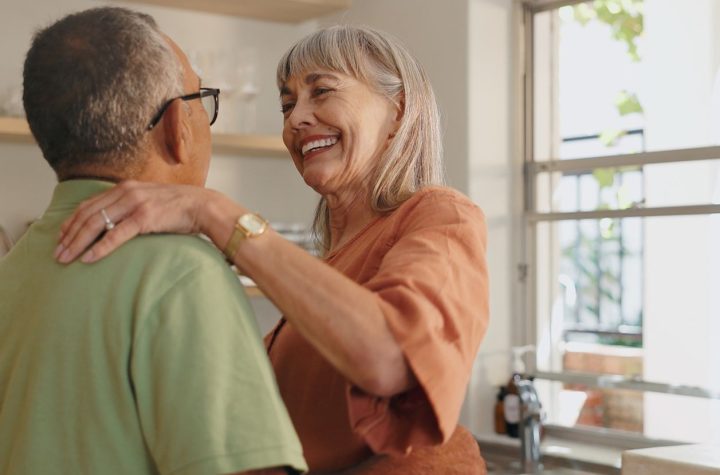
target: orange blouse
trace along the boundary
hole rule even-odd
[[[450,189],[434,187],[420,190],[393,212],[375,219],[345,245],[326,256],[326,262],[361,285],[373,291],[391,331],[400,345],[419,384],[416,388],[390,398],[375,397],[353,386],[333,367],[284,318],[265,339],[281,394],[301,440],[310,470],[335,470],[358,464],[375,453],[389,454],[397,468],[423,453],[442,458],[442,450],[453,450],[452,460],[471,457],[482,463],[473,437],[455,435],[452,439],[464,442],[447,443],[456,431],[458,419],[475,356],[488,324],[488,281],[486,259],[486,231],[483,212],[462,194]]]

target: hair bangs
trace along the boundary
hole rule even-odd
[[[366,69],[367,56],[351,46],[357,43],[349,37],[349,32],[338,28],[331,28],[319,31],[303,39],[288,50],[278,63],[277,76],[278,87],[282,88],[290,78],[299,76],[306,72],[317,70],[324,70],[342,73],[363,80],[367,79],[363,73]]]

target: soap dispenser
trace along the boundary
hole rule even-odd
[[[522,357],[525,353],[534,349],[532,345],[517,347],[512,347],[512,374],[506,387],[506,393],[503,402],[503,406],[506,432],[510,437],[517,438],[519,434],[520,411],[521,412],[519,392],[515,382],[516,378],[522,378],[525,372],[525,366]]]
[[[514,372],[506,387],[506,392],[503,403],[505,426],[506,433],[511,437],[518,438],[519,434],[520,408],[520,401],[519,392],[515,383],[515,374]]]
[[[500,386],[498,391],[495,405],[494,416],[494,425],[495,433],[500,434],[506,434],[507,432],[505,418],[504,405],[504,401],[507,394],[507,390],[505,386]]]

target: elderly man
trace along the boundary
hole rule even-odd
[[[24,103],[31,130],[59,181],[48,209],[0,264],[0,472],[4,474],[151,474],[286,473],[306,470],[302,449],[280,398],[250,308],[237,279],[214,247],[198,237],[159,235],[136,238],[118,252],[96,264],[58,265],[53,257],[61,222],[83,201],[123,179],[197,185],[205,182],[210,156],[210,129],[218,110],[218,90],[203,88],[182,50],[159,31],[152,17],[120,8],[98,8],[70,15],[36,34],[26,59],[24,70]],[[104,212],[96,217],[113,233],[113,217]]]

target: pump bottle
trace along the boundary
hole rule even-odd
[[[512,347],[512,364],[513,372],[506,386],[506,392],[503,402],[503,406],[505,422],[505,428],[508,435],[515,438],[519,437],[520,407],[520,401],[519,392],[515,383],[516,376],[522,377],[525,372],[525,366],[522,357],[525,353],[534,349],[534,346],[525,346],[521,347]]]
[[[494,426],[496,434],[507,434],[504,406],[504,400],[507,394],[506,386],[501,386],[497,394],[497,399],[495,404],[494,415]]]

